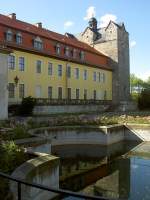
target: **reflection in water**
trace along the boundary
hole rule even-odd
[[[139,174],[134,172],[140,169],[135,160],[136,158],[134,158],[128,156],[125,158],[121,156],[125,154],[139,144],[134,142],[122,142],[106,147],[98,145],[72,145],[52,146],[52,153],[56,155],[60,156],[61,160],[60,173],[60,187],[64,189],[68,189],[74,191],[78,191],[82,190],[84,193],[91,194],[108,197],[123,198],[131,200],[142,200],[138,196],[138,190],[136,193],[137,184],[141,188],[140,180],[141,180],[139,176],[143,176],[144,172]],[[135,175],[138,175],[139,181],[135,180]],[[148,187],[147,190],[149,189],[148,185],[143,187]],[[142,183],[143,186],[147,183]]]

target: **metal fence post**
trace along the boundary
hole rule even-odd
[[[21,183],[19,181],[17,185],[18,185],[18,200],[21,200]]]

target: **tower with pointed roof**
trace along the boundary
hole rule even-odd
[[[125,28],[124,23],[118,24],[112,21],[111,20],[107,26],[108,27],[98,28],[97,27],[97,21],[96,19],[92,17],[89,21],[89,25],[85,30],[84,32],[79,35],[78,39],[87,43],[99,51],[103,53],[109,57],[109,60],[110,64],[113,68],[113,84],[112,88],[113,100],[114,104],[117,104],[121,102],[126,102],[130,100],[130,94],[129,73],[130,68],[129,59],[129,35]]]

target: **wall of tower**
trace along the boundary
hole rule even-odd
[[[112,83],[113,99],[114,103],[118,103],[121,101],[128,101],[130,98],[130,93],[129,68],[130,70],[129,61],[129,39],[128,34],[125,30],[124,27],[119,27],[115,24],[111,23],[108,27],[105,32],[105,41],[103,42],[95,43],[94,48],[110,57],[110,64],[114,70],[113,75],[113,85]]]
[[[119,88],[120,100],[122,101],[126,101],[130,100],[130,71],[129,54],[129,37],[127,32],[123,30],[118,29],[118,59],[119,69],[118,73],[119,77],[120,90]]]
[[[94,48],[108,56],[110,58],[109,63],[113,69],[112,86],[112,98],[114,103],[117,104],[119,103],[119,76],[118,59],[118,35],[117,28],[114,24],[110,24],[110,26],[106,29],[105,33],[106,34],[101,36],[105,39],[105,41],[97,43],[94,46]]]
[[[92,45],[94,40],[95,40],[96,36],[95,32],[94,32],[89,28],[87,28],[87,29],[83,34],[82,36],[78,36],[81,38],[77,38],[80,40],[90,45]]]

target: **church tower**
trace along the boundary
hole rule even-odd
[[[97,22],[96,18],[92,17],[89,21],[89,27],[92,31],[96,33],[97,31]]]
[[[129,61],[129,35],[127,31],[126,32],[125,27],[123,23],[119,24],[114,23],[116,22],[110,21],[107,27],[101,28],[97,28],[97,21],[95,18],[91,18],[89,22],[89,25],[82,34],[80,34],[79,40],[83,41],[89,44],[96,49],[102,53],[103,53],[109,57],[109,65],[111,65],[113,69],[113,82],[112,86],[113,96],[113,102],[114,104],[118,104],[122,102],[126,102],[130,100],[130,86],[129,73],[130,75],[129,68],[130,70]]]

